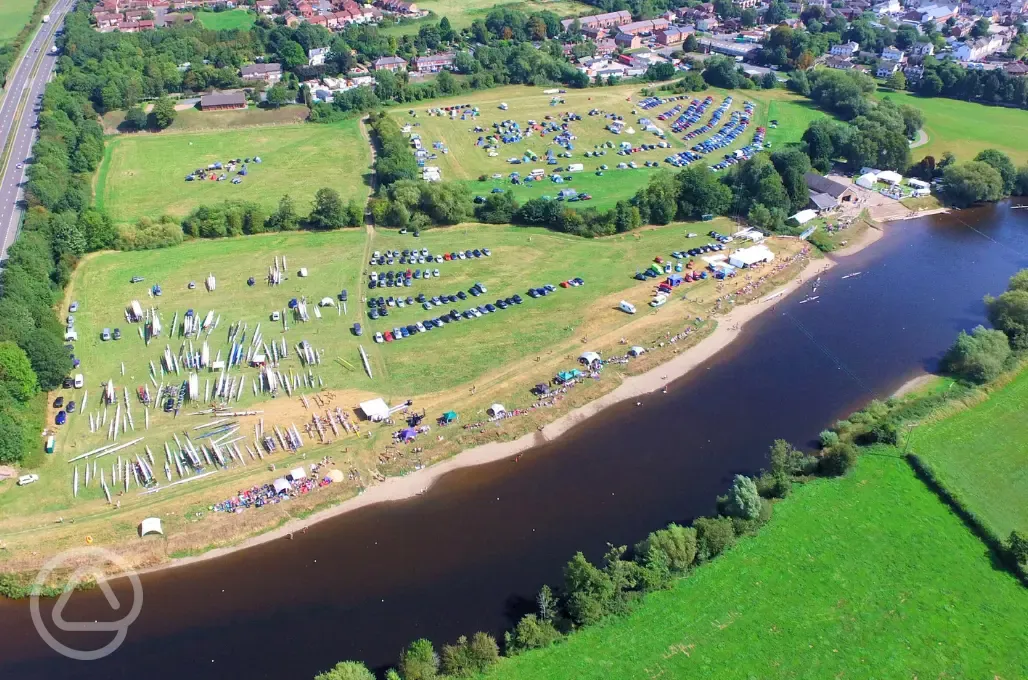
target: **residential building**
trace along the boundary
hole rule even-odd
[[[601,27],[609,29],[630,23],[632,20],[631,12],[625,10],[620,11],[579,17],[577,19],[568,19],[562,20],[561,24],[565,30],[569,29],[576,20],[582,29],[597,27]]]
[[[741,10],[755,7],[758,3],[757,0],[732,0],[734,6]]]
[[[847,70],[853,68],[853,63],[848,59],[838,56],[830,55],[825,60],[825,65],[834,69]]]
[[[628,23],[620,26],[618,32],[630,35],[642,35],[651,34],[657,31],[666,29],[670,27],[670,22],[662,18],[655,19]]]
[[[313,48],[308,51],[308,62],[309,66],[319,66],[324,65],[329,51],[329,47],[322,47],[320,48]]]
[[[378,0],[375,4],[383,10],[399,14],[410,15],[415,15],[421,13],[416,4],[407,0]]]
[[[614,39],[616,46],[622,49],[635,49],[641,47],[642,43],[642,38],[638,35],[634,34],[618,33]]]
[[[454,53],[443,53],[422,57],[418,57],[414,59],[415,69],[418,73],[435,73],[445,69],[448,70],[452,68],[455,58]]]
[[[1011,76],[1020,77],[1028,75],[1028,65],[1019,61],[1006,63],[1002,68],[1004,72]]]
[[[243,92],[228,92],[226,93],[213,93],[202,96],[200,100],[200,111],[230,110],[235,109],[243,109],[247,108],[247,101]]]
[[[924,67],[919,65],[908,65],[903,68],[904,75],[908,81],[916,81],[922,79],[924,72]]]
[[[906,56],[904,51],[892,46],[890,46],[883,49],[880,57],[885,60],[900,62],[904,61]]]
[[[935,50],[934,44],[930,42],[918,42],[913,45],[910,50],[911,55],[915,55],[922,58],[928,56],[933,55]]]
[[[715,18],[705,18],[697,21],[696,24],[697,31],[711,32],[718,28],[719,24],[718,20]]]
[[[277,0],[258,0],[255,4],[255,9],[259,12],[263,14],[269,15],[274,13],[278,6]]]
[[[1003,39],[998,36],[984,36],[978,39],[965,41],[954,48],[953,53],[954,58],[960,61],[969,62],[974,62],[981,61],[988,56],[1005,49],[1006,45]]]
[[[878,65],[875,74],[878,78],[886,78],[896,72],[900,68],[900,64],[898,61],[882,59]]]
[[[281,64],[275,63],[264,63],[244,66],[240,69],[240,73],[242,80],[250,82],[263,81],[269,84],[275,84],[281,80],[283,73]]]
[[[682,43],[688,35],[695,33],[695,29],[691,27],[684,27],[673,26],[656,32],[655,36],[658,43],[665,46],[678,45]]]
[[[859,51],[859,44],[855,42],[851,41],[834,45],[830,48],[830,54],[834,56],[843,57],[851,57]]]
[[[386,70],[394,72],[401,71],[406,71],[407,63],[404,59],[394,56],[386,56],[375,60],[372,65],[374,71]]]

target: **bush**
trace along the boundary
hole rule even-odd
[[[664,529],[652,532],[645,540],[636,545],[635,550],[638,559],[644,560],[655,551],[663,555],[670,570],[681,573],[686,571],[694,562],[697,551],[697,533],[695,529],[671,523]]]
[[[971,334],[961,331],[954,344],[948,351],[943,360],[944,369],[955,376],[972,383],[981,384],[989,382],[998,377],[1007,366],[1011,358],[1011,350],[1007,337],[1002,331],[987,329],[981,325],[972,330]]]
[[[727,515],[749,520],[755,519],[760,515],[761,499],[753,479],[742,475],[736,475],[724,505],[724,509]]]
[[[697,542],[699,558],[703,561],[708,561],[720,555],[735,545],[736,539],[736,533],[731,519],[725,517],[709,518],[701,517],[694,521],[693,525],[697,533]]]
[[[401,656],[399,664],[399,669],[404,680],[432,680],[438,676],[439,658],[435,651],[431,642],[426,639],[420,639],[411,643]]]
[[[551,621],[541,619],[533,614],[528,614],[520,620],[513,631],[505,633],[505,650],[507,655],[512,656],[524,651],[548,647],[562,637]]]
[[[445,675],[455,677],[467,677],[484,672],[498,660],[499,652],[497,644],[493,637],[485,633],[477,632],[470,641],[465,636],[461,636],[455,645],[444,645],[442,655],[442,668]]]
[[[317,674],[313,680],[374,680],[375,676],[363,663],[352,661],[345,661],[336,664],[331,670]]]
[[[820,461],[819,469],[821,473],[827,476],[842,476],[852,468],[856,461],[858,454],[855,446],[849,443],[841,443],[831,448],[826,450]]]

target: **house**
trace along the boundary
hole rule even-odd
[[[383,10],[397,14],[410,15],[415,15],[421,12],[415,3],[404,0],[378,0],[375,4]]]
[[[307,19],[308,23],[312,25],[321,26],[327,28],[328,26],[328,18],[324,15],[315,15],[317,16],[312,16]]]
[[[825,59],[825,65],[833,69],[845,70],[852,69],[854,65],[853,62],[849,61],[848,59],[836,56],[830,56]]]
[[[879,63],[875,73],[878,78],[887,78],[901,68],[899,62],[890,60],[883,59]]]
[[[606,27],[599,26],[583,28],[581,32],[584,38],[594,41],[607,37],[609,35],[609,31]]]
[[[853,187],[817,174],[809,172],[804,175],[812,205],[819,210],[832,210],[841,203],[853,201],[854,195]]]
[[[201,111],[211,111],[224,110],[243,109],[247,108],[247,103],[246,98],[243,92],[229,92],[227,93],[214,93],[202,96],[200,100],[200,107]]]
[[[655,35],[658,43],[665,46],[678,45],[684,42],[688,35],[695,33],[695,29],[691,27],[684,27],[672,26],[666,29],[657,31]]]
[[[301,23],[299,18],[294,13],[288,12],[282,16],[287,27],[295,27]]]
[[[910,50],[911,54],[921,58],[928,56],[933,55],[935,48],[933,43],[929,42],[918,42],[913,45]]]
[[[258,12],[267,15],[273,14],[278,6],[278,2],[275,0],[257,0],[255,7]]]
[[[619,32],[630,35],[644,35],[651,34],[657,31],[664,30],[670,27],[670,23],[665,19],[657,19],[633,22],[619,26]]]
[[[920,25],[927,21],[931,21],[940,26],[950,19],[958,17],[959,13],[959,6],[952,7],[943,5],[928,5],[903,15],[906,20],[910,14],[915,14],[914,20]]]
[[[924,74],[924,67],[919,65],[908,65],[903,68],[904,75],[908,81],[916,81],[921,79]]]
[[[696,21],[696,29],[699,31],[708,32],[712,32],[718,28],[719,24],[718,20],[715,18],[706,18]]]
[[[830,54],[834,56],[843,57],[851,57],[859,51],[859,44],[855,42],[851,41],[834,45],[830,48]]]
[[[375,60],[372,65],[374,71],[386,70],[394,72],[401,71],[406,71],[407,63],[404,59],[394,56],[386,56]]]
[[[564,30],[569,30],[572,25],[577,21],[581,29],[597,27],[609,28],[615,28],[622,25],[630,23],[632,20],[631,12],[626,10],[618,11],[580,17],[576,19],[566,19],[561,21]]]
[[[640,36],[632,34],[618,33],[614,39],[616,46],[622,49],[635,49],[641,47],[642,43],[642,40]]]
[[[758,3],[757,0],[732,0],[734,6],[740,10],[756,7]]]
[[[324,47],[319,48],[313,48],[308,51],[308,62],[309,66],[319,66],[324,65],[330,48]]]
[[[414,58],[415,70],[419,73],[435,73],[445,69],[451,69],[456,56],[452,53],[442,53],[440,54]]]
[[[274,84],[280,81],[283,74],[281,64],[275,63],[266,63],[262,64],[255,64],[244,66],[240,69],[240,73],[242,80],[250,82],[263,81],[269,84]]]
[[[1018,77],[1025,76],[1028,72],[1028,65],[1019,61],[1006,63],[1002,68],[1004,72],[1011,76]]]
[[[882,49],[881,58],[884,60],[900,62],[904,61],[906,56],[904,51],[892,46]]]
[[[954,58],[960,61],[969,62],[974,62],[981,61],[986,57],[1000,51],[1005,48],[1005,44],[1002,38],[998,36],[983,36],[982,38],[966,41],[960,44],[954,48],[953,53]]]

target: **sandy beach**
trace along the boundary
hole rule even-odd
[[[617,388],[605,395],[556,419],[538,431],[508,442],[495,442],[467,449],[450,458],[403,477],[392,477],[370,487],[357,496],[302,520],[294,520],[275,529],[242,541],[232,546],[210,550],[200,555],[178,558],[139,572],[144,573],[194,564],[285,537],[315,523],[377,503],[401,501],[423,493],[445,474],[463,468],[486,464],[509,458],[529,449],[557,438],[576,425],[621,401],[639,398],[661,390],[667,383],[681,378],[728,346],[738,338],[747,323],[820,274],[831,269],[838,263],[835,257],[850,255],[874,243],[884,235],[881,229],[871,228],[856,241],[829,257],[809,262],[795,279],[753,302],[745,304],[718,318],[718,325],[714,332],[682,354],[641,374],[627,377]]]

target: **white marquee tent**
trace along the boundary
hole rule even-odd
[[[139,528],[141,538],[142,537],[153,534],[163,535],[162,521],[158,518],[152,517],[143,520]]]

